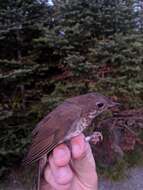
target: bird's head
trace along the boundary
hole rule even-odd
[[[66,101],[72,103],[73,103],[82,108],[83,111],[84,109],[84,112],[89,113],[89,117],[93,118],[100,114],[101,113],[109,109],[118,105],[120,105],[119,103],[115,102],[108,97],[105,96],[101,94],[94,92],[93,93],[89,93],[82,95],[67,99]]]
[[[89,110],[89,117],[93,118],[100,114],[101,113],[113,107],[120,105],[119,103],[115,102],[109,98],[103,95],[96,93],[89,93],[88,102],[87,102]]]

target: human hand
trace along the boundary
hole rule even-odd
[[[70,143],[71,145],[71,152],[70,150],[66,144],[61,144],[56,147],[51,154],[48,159],[48,163],[44,171],[44,179],[42,179],[41,187],[40,190],[97,190],[97,176],[95,163],[90,146],[88,142],[85,142],[85,138],[83,134],[81,134],[71,139]]]

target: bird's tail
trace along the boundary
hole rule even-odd
[[[38,167],[38,173],[37,177],[36,190],[40,190],[40,185],[41,181],[40,183],[41,177],[41,172],[42,174],[40,163],[40,162],[39,160]]]
[[[36,190],[40,190],[41,180],[45,166],[47,162],[47,156],[46,155],[40,159],[38,165],[38,173],[36,186]]]

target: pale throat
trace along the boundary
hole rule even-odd
[[[91,119],[95,118],[98,113],[97,109],[96,111],[95,109],[92,113],[91,111],[87,117],[89,117]]]
[[[92,120],[96,117],[97,113],[97,111],[92,111],[94,112],[91,112],[88,114],[82,117],[81,118],[76,124],[76,126],[74,130],[72,128],[71,132],[70,130],[66,137],[65,139],[68,140],[71,138],[76,136],[80,134],[91,124]]]

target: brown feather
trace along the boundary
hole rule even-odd
[[[31,146],[28,154],[25,160],[24,159],[24,163],[28,164],[40,159],[44,155],[49,153],[56,145],[78,134],[91,124],[92,120],[101,113],[116,104],[108,98],[100,94],[96,93],[89,93],[87,94],[71,98],[68,99],[56,108],[44,118],[41,120],[33,131],[32,135],[33,135],[32,145]]]
[[[35,161],[40,159],[43,155],[47,154],[60,142],[62,142],[67,134],[68,134],[70,130],[72,130],[71,126],[73,125],[75,121],[80,119],[81,111],[81,109],[75,105],[65,102],[63,104],[59,106],[52,112],[41,121],[33,131],[33,139],[32,144],[30,148],[27,156],[24,161],[24,164],[30,164]],[[62,130],[62,128],[67,128],[67,130]]]

